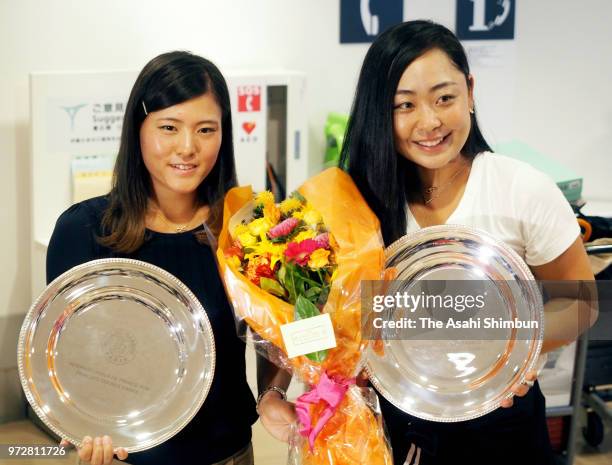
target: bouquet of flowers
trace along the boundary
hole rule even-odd
[[[356,387],[355,377],[363,367],[362,355],[368,341],[362,339],[360,281],[381,279],[384,263],[384,249],[378,221],[347,174],[336,168],[331,168],[309,180],[287,199],[277,205],[269,191],[255,195],[249,187],[233,188],[225,198],[223,225],[219,238],[217,256],[222,276],[238,322],[245,321],[256,334],[268,358],[282,368],[289,369],[312,389],[296,400],[296,410],[300,423],[299,434],[291,440],[290,463],[337,465],[359,464],[392,465],[389,443],[385,436],[376,396],[370,389]],[[329,314],[336,346],[289,358],[281,329],[288,323]]]
[[[287,199],[276,206],[272,192],[266,191],[255,196],[249,218],[231,227],[234,244],[225,251],[225,258],[230,266],[247,277],[254,285],[288,303],[295,306],[294,319],[303,319],[318,315],[327,300],[336,267],[332,244],[333,238],[325,228],[321,216],[306,200],[299,192],[295,192]],[[328,352],[324,350],[305,355],[314,362],[323,362]]]

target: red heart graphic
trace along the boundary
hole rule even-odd
[[[251,132],[255,129],[256,125],[256,123],[254,122],[244,122],[242,125],[242,127],[247,134],[251,134]]]

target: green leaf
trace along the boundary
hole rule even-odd
[[[299,320],[309,318],[320,315],[319,309],[315,306],[312,302],[302,295],[298,295],[295,305],[295,320]]]
[[[311,287],[311,288],[307,290],[304,294],[305,297],[310,301],[314,303],[316,302],[321,292],[321,288],[319,287]]]
[[[290,197],[293,197],[299,200],[300,202],[305,203],[306,203],[306,199],[297,191],[293,191]]]
[[[307,354],[305,356],[309,359],[315,362],[320,363],[321,363],[326,359],[328,352],[327,350],[322,350],[324,351],[320,351]]]
[[[285,280],[286,270],[285,266],[284,266],[281,261],[281,265],[277,273],[277,277],[280,282],[283,283]]]
[[[279,282],[273,279],[268,278],[264,277],[260,277],[260,285],[261,289],[269,293],[278,297],[284,297],[286,293],[285,290]]]
[[[329,295],[330,289],[330,287],[331,286],[327,285],[322,288],[317,300],[315,303],[321,306],[325,305],[327,301]]]
[[[307,290],[305,282],[302,276],[298,273],[294,274],[296,286],[296,292],[298,296],[303,296]]]
[[[307,284],[311,287],[320,287],[322,283],[316,281],[310,278],[309,274],[309,270],[305,268],[298,265],[294,265],[293,268],[296,279],[303,283]]]
[[[278,277],[282,284],[289,294],[288,299],[289,303],[295,304],[298,295],[296,289],[294,273],[291,264],[283,264],[278,273]]]

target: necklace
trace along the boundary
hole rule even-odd
[[[174,229],[174,233],[181,233],[187,231],[190,226],[193,222],[196,216],[198,211],[198,206],[194,211],[191,216],[191,218],[188,223],[184,224],[177,224],[169,221],[166,216],[161,209],[157,206],[157,213],[161,219],[163,223],[171,229]]]
[[[423,190],[423,198],[425,205],[427,205],[436,199],[440,197],[440,193],[450,186],[453,182],[466,168],[469,165],[466,163],[453,174],[449,180],[445,183],[439,186],[432,186]],[[430,196],[426,199],[425,195]]]

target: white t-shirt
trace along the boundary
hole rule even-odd
[[[550,262],[562,254],[576,239],[580,233],[580,229],[570,205],[551,178],[524,162],[505,156],[488,152],[484,152],[475,157],[463,196],[458,206],[448,219],[445,224],[459,224],[481,229],[486,231],[512,248],[530,265],[536,266]],[[412,232],[421,228],[408,208],[407,232]]]

